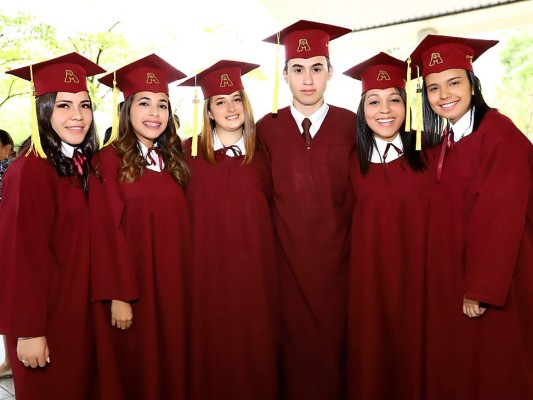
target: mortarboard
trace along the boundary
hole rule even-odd
[[[111,136],[106,144],[112,143],[118,136],[118,90],[122,91],[125,99],[136,93],[144,91],[169,94],[168,83],[184,78],[186,75],[155,54],[152,54],[124,66],[106,75],[98,80],[103,84],[113,88],[113,119]]]
[[[279,47],[281,43],[285,48],[285,61],[295,58],[303,58],[305,59],[317,56],[324,56],[329,58],[329,41],[340,37],[353,31],[350,29],[327,24],[304,20],[300,20],[262,41],[277,44],[276,70],[275,74],[274,91],[274,95],[272,113],[277,115],[279,79]]]
[[[343,73],[343,74],[362,82],[362,94],[371,89],[386,89],[392,87],[397,87],[405,90],[406,77],[405,72],[407,67],[407,63],[391,56],[383,52],[381,52],[376,55],[352,67]]]
[[[467,38],[428,34],[419,44],[411,54],[410,59],[413,66],[418,66],[421,71],[421,75],[424,77],[432,73],[436,73],[451,69],[464,69],[469,71],[473,71],[472,62],[487,50],[497,44],[497,40],[472,39]]]
[[[215,95],[228,95],[236,91],[244,89],[241,76],[259,67],[259,64],[248,63],[246,62],[226,60],[221,60],[182,82],[177,86],[200,86],[205,99],[209,98]],[[198,104],[197,95],[195,94],[194,106],[193,127],[191,150],[191,155],[196,157],[197,153],[198,128],[197,125]]]

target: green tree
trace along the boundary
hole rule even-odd
[[[516,34],[509,38],[505,47],[500,53],[500,60],[504,68],[504,76],[502,82],[502,86],[498,91],[502,106],[501,108],[530,139],[533,139],[533,60],[531,57],[531,50],[533,46],[533,32],[530,30],[519,30]]]
[[[0,15],[0,67],[3,72],[75,51],[91,60],[106,69],[115,67],[123,64],[136,56],[142,49],[133,50],[124,37],[116,31],[119,22],[114,23],[110,28],[103,32],[78,32],[67,34],[61,33],[53,26],[38,21],[35,16],[20,13],[15,16]],[[16,143],[20,143],[27,135],[29,112],[29,101],[24,100],[29,96],[30,85],[25,81],[3,73],[0,76],[0,125],[13,135]],[[95,110],[108,110],[111,114],[111,101],[107,101],[106,96],[111,91],[107,88],[103,89],[96,78],[91,76],[88,80],[89,90]]]
[[[58,46],[55,27],[37,22],[32,15],[19,14],[14,17],[0,15],[0,68],[2,72],[19,67],[32,62],[37,59],[43,59]],[[29,86],[19,79],[15,79],[9,75],[2,74],[0,78],[0,108],[12,98],[28,94]]]

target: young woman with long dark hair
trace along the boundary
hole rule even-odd
[[[96,394],[93,389],[95,377],[94,343],[89,298],[90,259],[89,212],[87,195],[90,159],[98,147],[91,100],[88,93],[86,77],[104,72],[100,67],[75,52],[57,58],[9,72],[14,75],[33,82],[35,86],[36,113],[31,137],[5,175],[0,213],[0,242],[4,244],[2,261],[0,265],[0,331],[7,336],[10,358],[17,361],[12,364],[17,399],[94,399]]]
[[[348,371],[347,378],[349,399],[400,400],[421,400],[423,395],[424,293],[426,224],[428,200],[425,147],[422,152],[415,149],[415,133],[406,129],[406,96],[405,87],[407,63],[380,52],[343,73],[362,82],[362,94],[357,115],[357,148],[351,159],[350,181],[354,200],[354,208],[351,227],[351,240],[348,306]]]
[[[411,60],[421,71],[424,81],[424,122],[427,133],[441,143],[431,174],[432,181],[428,225],[426,391],[426,399],[476,399],[493,400],[507,398],[523,400],[533,398],[533,347],[530,340],[533,335],[533,186],[533,145],[509,118],[487,105],[482,95],[479,79],[474,75],[472,62],[498,41],[434,35],[428,35],[412,53]]]

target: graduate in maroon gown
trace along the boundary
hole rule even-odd
[[[111,87],[117,86],[123,93],[125,101],[121,108],[118,135],[113,131],[110,144],[97,153],[93,160],[99,174],[91,176],[91,190],[90,198],[92,250],[92,287],[101,399],[158,399],[181,400],[186,396],[184,281],[184,270],[189,264],[189,230],[188,215],[183,187],[189,175],[182,151],[181,140],[177,134],[168,94],[168,84],[186,75],[153,54],[125,66],[101,78],[101,82]]]
[[[428,191],[426,167],[423,153],[415,149],[415,133],[405,131],[406,101],[405,86],[407,63],[383,53],[379,53],[343,73],[362,82],[362,95],[357,113],[357,151],[352,155],[350,175],[355,205],[352,219],[348,307],[348,398],[355,400],[363,399],[382,400],[423,400],[423,375],[425,252]]]
[[[293,98],[290,106],[263,117],[257,124],[257,135],[271,163],[274,191],[273,219],[285,258],[280,272],[281,292],[282,346],[281,376],[282,399],[326,400],[342,399],[345,392],[346,324],[349,233],[352,206],[349,187],[349,158],[355,142],[355,113],[326,103],[323,96],[333,72],[329,59],[329,41],[350,32],[349,29],[307,21],[300,21],[264,40],[275,43],[280,41],[285,47],[286,62],[283,75],[291,90]]]
[[[0,241],[3,247],[0,269],[0,333],[6,335],[13,370],[16,395],[17,400],[41,400],[65,398],[85,400],[96,399],[95,389],[96,367],[94,357],[94,341],[89,301],[90,253],[88,203],[87,195],[89,168],[87,162],[99,146],[93,116],[92,105],[87,88],[86,77],[104,72],[102,68],[77,53],[70,54],[8,72],[29,81],[34,85],[36,115],[32,114],[31,140],[21,149],[19,157],[11,164],[4,177],[2,199],[0,207]]]
[[[264,153],[256,144],[254,119],[251,105],[240,77],[260,65],[234,61],[222,60],[180,84],[180,86],[194,86],[197,81],[204,95],[203,120],[198,156],[191,156],[197,149],[187,141],[188,164],[191,170],[191,178],[186,187],[186,195],[190,211],[193,237],[193,262],[191,270],[191,298],[189,335],[190,369],[189,399],[198,400],[278,400],[279,307],[278,286],[278,252],[270,211],[272,184],[269,165]]]
[[[443,131],[441,149],[433,169],[428,238],[426,388],[426,399],[485,400],[509,399],[524,400],[533,398],[533,220],[533,146],[509,119],[487,105],[482,96],[480,82],[473,72],[472,62],[498,41],[428,35],[410,56],[414,65],[420,66],[424,80],[424,112],[425,128],[437,138]]]

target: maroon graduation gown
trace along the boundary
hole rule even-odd
[[[381,400],[423,400],[423,359],[425,304],[424,294],[425,271],[426,226],[428,207],[428,173],[412,171],[405,159],[400,158],[387,164],[370,163],[368,174],[364,175],[360,172],[358,155],[354,152],[352,159],[350,175],[355,204],[352,221],[349,282],[348,329],[348,398],[354,400],[364,399]]]
[[[20,157],[11,164],[4,177],[2,202],[0,206],[0,238],[2,257],[0,264],[0,332],[7,335],[9,356],[12,362],[17,400],[94,399],[95,374],[94,345],[89,297],[89,267],[90,253],[88,208],[87,197],[76,177],[59,177],[48,160],[31,155]],[[17,337],[35,337],[46,336],[50,354],[50,362],[46,367],[33,369],[24,367],[16,355]]]
[[[92,298],[95,302],[94,311],[101,395],[101,399],[184,399],[186,391],[185,357],[184,296],[183,275],[189,259],[189,229],[188,216],[183,189],[169,173],[148,170],[138,179],[132,183],[125,183],[119,180],[118,172],[120,160],[113,146],[108,146],[95,155],[93,163],[98,169],[101,179],[91,176],[90,197],[92,249]],[[111,326],[110,305],[107,300],[133,301],[133,325],[124,331]]]
[[[428,261],[427,400],[499,400],[503,399],[524,400],[533,398],[533,195],[532,186],[533,146],[507,117],[494,110],[486,114],[478,129],[460,141],[446,154],[440,184],[436,184],[436,172],[431,195],[428,244]],[[463,297],[489,304],[484,316],[471,319],[462,314]]]
[[[193,262],[191,276],[190,371],[190,399],[199,400],[275,400],[279,399],[278,388],[279,320],[278,267],[279,252],[276,242],[270,211],[272,184],[269,165],[263,152],[257,149],[251,164],[242,165],[243,157],[217,156],[218,164],[212,165],[201,157],[187,157],[191,171],[191,178],[186,187],[186,195],[190,211],[193,236]]]
[[[258,136],[271,162],[274,190],[274,202],[273,217],[286,262],[281,268],[282,364],[282,385],[283,399],[334,400],[342,397],[345,389],[346,322],[349,234],[352,205],[349,190],[349,158],[355,142],[355,113],[330,105],[326,118],[312,141],[311,149],[307,150],[304,140],[288,107],[280,110],[277,116],[266,115],[257,124]]]

